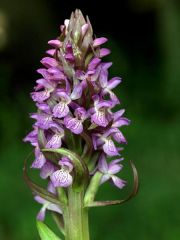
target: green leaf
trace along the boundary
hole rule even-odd
[[[52,152],[57,153],[59,154],[67,157],[73,162],[75,174],[74,178],[73,185],[74,190],[79,191],[80,191],[84,184],[85,184],[88,177],[88,170],[85,164],[82,160],[80,156],[79,156],[73,152],[65,148],[62,148],[58,149],[42,149],[43,152]]]
[[[46,226],[43,222],[39,221],[37,221],[37,227],[41,240],[62,240],[51,230],[50,229],[50,228]]]
[[[133,198],[137,193],[138,191],[139,183],[137,170],[135,166],[131,160],[130,162],[133,172],[133,177],[134,181],[133,188],[131,192],[125,199],[119,200],[100,201],[96,201],[88,203],[88,204],[84,206],[86,207],[98,207],[103,206],[118,205],[126,202]]]

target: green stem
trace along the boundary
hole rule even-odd
[[[65,232],[65,240],[89,240],[89,235],[88,216],[88,210],[85,208],[83,208],[83,195],[84,195],[83,191],[81,192],[77,192],[72,190],[74,189],[70,188],[68,190],[68,205],[65,209],[64,212]]]

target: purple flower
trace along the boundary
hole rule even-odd
[[[55,83],[49,82],[48,80],[42,79],[40,79],[36,81],[38,85],[37,85],[35,89],[35,90],[37,91],[33,92],[31,94],[33,101],[37,102],[41,102],[40,103],[46,100],[50,97],[51,92],[53,92],[55,88]],[[39,91],[36,90],[38,90],[42,89],[43,87],[43,90]]]
[[[40,173],[41,178],[44,179],[45,179],[51,176],[51,174],[55,171],[55,167],[50,161],[46,161],[46,162],[42,167]]]
[[[40,221],[44,221],[46,212],[46,210],[48,210],[62,214],[62,211],[59,206],[48,201],[39,196],[35,196],[34,199],[39,203],[43,205],[39,212],[37,216],[37,219]],[[56,193],[56,191],[51,182],[50,182],[48,186],[48,191],[54,194]]]
[[[53,116],[58,118],[62,118],[66,116],[69,112],[69,108],[68,104],[71,102],[71,98],[64,92],[58,92],[59,102],[54,106],[53,111]]]
[[[25,142],[30,142],[32,145],[33,146],[37,147],[38,145],[37,136],[38,138],[38,128],[35,126],[33,126],[34,130],[29,133],[23,140]]]
[[[38,147],[36,147],[35,150],[35,159],[31,166],[33,168],[37,168],[38,169],[42,168],[46,161],[45,157],[44,156]]]
[[[78,134],[82,133],[83,129],[83,123],[84,121],[87,117],[87,113],[84,108],[77,108],[74,113],[75,117],[69,116],[65,117],[64,119],[64,123],[66,127],[67,128],[71,130],[74,134]]]
[[[107,38],[103,37],[95,38],[93,32],[89,19],[85,19],[79,10],[72,14],[70,20],[66,19],[63,25],[60,26],[60,36],[48,42],[50,46],[46,56],[41,61],[42,67],[36,71],[41,75],[37,81],[31,96],[37,108],[36,112],[31,114],[31,118],[35,119],[33,126],[33,131],[28,134],[24,139],[25,142],[30,142],[35,149],[35,159],[32,164],[32,168],[36,168],[40,170],[40,176],[44,179],[50,179],[54,188],[61,187],[68,188],[76,179],[73,174],[73,170],[77,172],[69,158],[62,157],[59,162],[54,162],[57,158],[58,154],[52,153],[53,159],[47,158],[52,155],[43,155],[42,149],[46,148],[51,149],[64,149],[68,149],[76,154],[76,149],[70,144],[71,140],[76,144],[76,139],[78,139],[78,151],[82,153],[82,161],[87,160],[84,164],[86,168],[92,172],[91,178],[96,171],[97,164],[103,174],[102,181],[112,180],[117,187],[122,188],[125,182],[114,175],[123,168],[119,163],[120,160],[115,160],[108,164],[104,157],[120,156],[122,148],[121,145],[128,143],[122,131],[122,127],[130,124],[130,122],[124,115],[124,109],[118,110],[120,102],[118,98],[112,90],[121,83],[121,77],[113,77],[109,79],[109,72],[112,62],[104,62],[103,57],[109,54],[110,50],[101,46],[107,42]],[[43,208],[40,214],[40,219],[44,218],[45,210],[50,209],[52,205],[38,197],[36,197],[39,202],[43,203]],[[97,161],[96,168],[92,169],[91,159],[95,159],[97,153],[101,154],[101,158]]]
[[[111,101],[101,100],[100,100],[99,96],[95,95],[97,96],[94,96],[94,106],[93,111],[94,109],[94,114],[92,114],[91,118],[91,122],[97,124],[99,126],[105,127],[107,126],[109,122],[108,115],[109,115],[108,110],[109,109],[112,107],[112,103]]]
[[[38,127],[42,129],[49,129],[53,123],[52,116],[53,115],[42,113],[33,113],[32,115],[31,113],[31,118],[35,119],[37,120],[35,124]]]
[[[115,175],[115,174],[119,173],[122,168],[122,165],[118,163],[123,160],[123,158],[114,160],[112,161],[108,164],[106,161],[105,155],[103,153],[100,157],[99,161],[98,168],[101,173],[103,173],[103,175],[101,179],[101,184],[109,180],[111,180],[114,184],[116,186],[121,189],[124,187],[126,182]]]
[[[66,157],[63,157],[59,162],[60,167],[61,165],[61,169],[54,172],[50,177],[50,178],[52,182],[54,187],[67,187],[71,185],[73,180],[72,175],[71,177],[70,173],[73,169],[73,166],[70,160]]]
[[[53,133],[51,137],[49,139],[46,145],[46,148],[54,148],[56,149],[61,147],[62,143],[62,139],[64,136],[64,131],[59,125],[58,128],[53,128]]]

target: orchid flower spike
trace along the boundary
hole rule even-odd
[[[93,30],[88,17],[84,17],[79,9],[72,13],[70,19],[66,19],[60,27],[60,32],[58,37],[47,42],[50,47],[47,51],[47,54],[41,61],[42,66],[37,70],[40,76],[36,83],[31,95],[37,110],[29,116],[34,119],[33,129],[23,140],[30,143],[34,148],[35,158],[30,168],[39,170],[40,176],[43,180],[49,183],[48,190],[42,188],[31,182],[25,171],[25,179],[35,195],[35,200],[43,205],[38,215],[38,220],[44,220],[46,209],[62,215],[63,223],[60,225],[65,226],[66,239],[79,240],[88,240],[88,227],[79,223],[88,217],[84,212],[88,207],[105,204],[93,202],[98,189],[102,184],[108,181],[112,182],[117,188],[122,189],[127,183],[117,175],[121,173],[122,167],[122,156],[123,145],[128,143],[121,128],[130,124],[130,120],[124,117],[125,110],[120,107],[120,100],[113,91],[122,81],[121,77],[110,77],[108,72],[113,63],[105,60],[104,57],[110,54],[110,50],[103,46],[109,40],[105,37],[94,37]],[[133,167],[134,175],[137,178],[135,167]]]

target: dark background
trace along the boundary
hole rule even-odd
[[[0,130],[1,134],[0,155],[0,240],[33,240],[38,239],[35,223],[35,217],[40,206],[34,202],[31,194],[24,182],[22,176],[22,170],[24,159],[31,150],[30,146],[22,143],[22,138],[30,131],[32,122],[28,116],[29,112],[33,112],[35,108],[29,95],[38,76],[35,70],[40,66],[39,62],[48,46],[47,41],[59,35],[59,25],[63,23],[65,18],[69,18],[71,11],[80,8],[84,14],[90,17],[96,36],[104,36],[110,38],[107,46],[111,48],[112,54],[106,59],[114,62],[111,72],[113,76],[120,75],[124,80],[116,92],[122,101],[122,107],[126,107],[126,114],[132,121],[132,125],[124,130],[129,143],[123,153],[125,157],[124,168],[122,175],[128,181],[128,185],[122,192],[107,184],[102,187],[99,193],[98,199],[116,199],[123,198],[131,188],[132,177],[128,162],[131,158],[137,166],[140,178],[140,188],[138,196],[130,202],[120,206],[92,209],[90,214],[91,232],[92,239],[101,239],[105,240],[118,239],[127,240],[132,239],[145,240],[180,240],[180,234],[180,163],[180,71],[180,2],[173,0],[151,0],[87,1],[33,0],[29,1],[23,0],[0,0]],[[53,223],[48,216],[47,221],[52,227]]]

